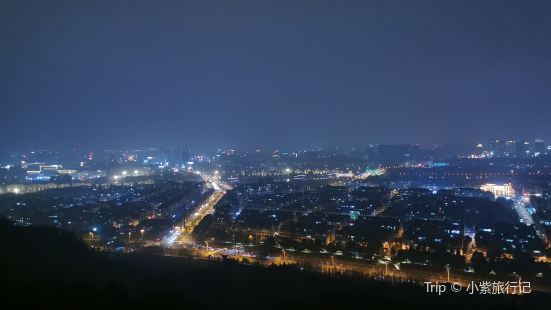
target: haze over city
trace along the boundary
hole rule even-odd
[[[380,305],[385,309],[543,309],[551,303],[551,52],[551,0],[469,0],[317,0],[194,1],[186,0],[0,0],[0,306],[36,309],[370,309]]]
[[[375,143],[414,143],[428,146],[448,143],[473,144],[487,141],[488,137],[538,138],[551,140],[547,119],[551,112],[551,79],[550,2],[542,1],[212,1],[115,1],[2,1],[0,5],[1,46],[0,51],[0,130],[4,133],[2,147],[11,150],[34,148],[111,147],[131,147],[183,145],[212,150],[221,147],[249,147],[298,148],[319,146],[362,147]]]

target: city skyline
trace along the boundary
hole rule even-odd
[[[475,158],[479,156],[488,157],[530,157],[551,154],[551,146],[543,139],[527,139],[497,138],[493,137],[477,143],[467,144],[452,143],[429,145],[423,145],[415,143],[358,143],[354,146],[341,147],[333,145],[321,145],[309,146],[305,145],[293,147],[280,147],[276,145],[263,146],[236,147],[228,144],[206,147],[200,147],[183,143],[179,145],[175,144],[167,145],[124,145],[120,144],[109,147],[102,147],[86,145],[78,147],[73,147],[69,144],[59,147],[43,147],[37,146],[30,148],[11,148],[3,146],[0,150],[0,158],[18,155],[49,152],[63,154],[86,154],[90,152],[119,151],[174,150],[179,150],[186,153],[191,152],[198,154],[208,154],[225,153],[229,151],[245,154],[250,153],[290,153],[320,151],[331,151],[339,153],[351,153],[363,152],[382,147],[398,148],[403,147],[412,147],[421,151],[447,152],[449,156],[471,156]]]
[[[393,309],[543,309],[551,303],[551,0],[214,0],[210,1],[176,0],[0,0],[0,283],[0,305],[17,304],[20,308],[93,309],[334,309],[383,307]]]

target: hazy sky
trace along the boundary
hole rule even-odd
[[[373,143],[418,143],[428,145],[447,142],[485,142],[489,137],[536,138],[551,139],[551,1],[441,1],[210,1],[12,1],[0,0],[0,144],[3,148],[176,145],[203,147],[231,147],[361,146]]]

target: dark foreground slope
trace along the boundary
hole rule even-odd
[[[118,308],[181,309],[220,308],[227,306],[246,308],[297,308],[340,309],[348,305],[363,309],[375,308],[382,305],[394,308],[487,309],[510,309],[545,308],[551,301],[548,295],[532,294],[521,297],[514,296],[502,297],[457,295],[435,296],[427,294],[420,286],[395,286],[388,284],[348,278],[329,278],[321,275],[301,272],[292,268],[265,268],[245,266],[230,262],[206,262],[167,257],[130,255],[111,257],[91,251],[71,234],[53,229],[40,227],[28,228],[15,227],[8,221],[0,220],[0,305],[14,304],[19,308],[26,306],[37,308],[75,309],[90,308]]]

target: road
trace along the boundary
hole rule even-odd
[[[259,258],[252,252],[246,251],[242,246],[238,248],[221,248],[209,245],[193,244],[193,257],[197,259],[214,259],[224,256],[240,261],[246,260],[251,264],[268,267],[272,265],[296,265],[312,271],[333,275],[355,274],[390,282],[400,282],[413,281],[418,283],[429,282],[434,282],[444,283],[448,282],[448,274],[446,269],[438,270],[425,267],[407,264],[397,264],[393,262],[378,263],[369,261],[344,259],[336,255],[321,255],[303,254],[295,252],[284,251],[279,255]],[[464,288],[468,287],[472,282],[477,283],[490,281],[512,282],[519,281],[519,277],[511,274],[485,275],[465,272],[462,270],[450,270],[449,277],[449,282],[454,282],[459,284]],[[551,286],[531,282],[531,289],[546,292],[551,292]],[[169,252],[164,255],[173,255]]]
[[[231,186],[220,180],[217,176],[213,176],[206,174],[200,174],[205,183],[214,190],[210,196],[208,197],[200,204],[186,217],[171,230],[169,232],[163,239],[163,245],[168,246],[173,246],[175,242],[180,242],[188,243],[193,241],[191,234],[193,230],[201,221],[206,215],[214,213],[214,208],[221,199],[225,195],[226,191],[231,189]]]
[[[528,210],[526,205],[526,201],[522,198],[518,198],[516,199],[515,200],[514,207],[519,217],[520,221],[524,223],[529,226],[534,225],[534,228],[537,234],[541,239],[545,241],[545,231],[541,226],[539,223],[535,222],[532,216]]]
[[[516,198],[518,199],[515,199],[514,207],[519,217],[520,221],[524,223],[529,226],[534,224],[532,217],[526,208],[525,202],[520,198]]]
[[[206,215],[214,213],[214,208],[215,206],[225,194],[225,192],[219,191],[214,191],[213,194],[208,197],[205,202],[198,206],[193,213],[189,214],[185,219],[180,225],[182,232],[191,233]]]

